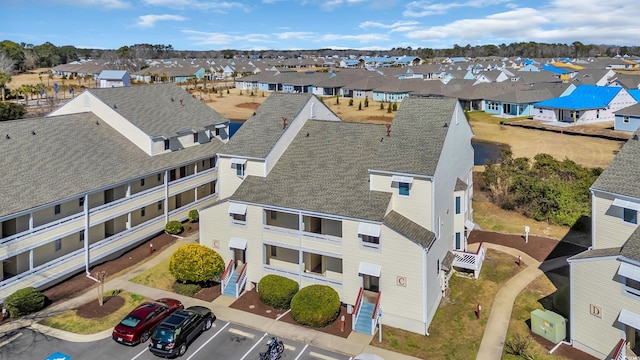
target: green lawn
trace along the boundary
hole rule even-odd
[[[123,306],[115,312],[104,317],[89,319],[81,317],[76,314],[76,310],[69,310],[43,320],[40,323],[47,326],[79,334],[93,334],[112,328],[120,322],[128,313],[147,299],[143,296],[127,292],[120,292],[119,296],[124,298],[125,302]],[[106,292],[104,297],[111,296],[112,292]],[[97,301],[96,299],[91,301]]]
[[[488,249],[479,279],[468,278],[453,276],[450,281],[450,295],[442,301],[429,328],[429,337],[383,325],[382,344],[376,336],[370,344],[423,359],[475,359],[483,334],[486,323],[495,295],[501,286],[509,279],[523,269],[515,265],[515,259],[508,254]],[[483,310],[479,321],[475,315],[476,304],[482,304]]]
[[[138,275],[130,280],[132,282],[168,291],[174,291],[174,285],[176,281],[175,277],[169,272],[169,266],[170,258],[167,258],[166,260]]]

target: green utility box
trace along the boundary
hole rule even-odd
[[[536,334],[541,336],[555,344],[556,344],[566,339],[566,319],[562,316],[551,311],[537,309],[531,312],[531,331]]]

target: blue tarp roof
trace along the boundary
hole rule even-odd
[[[626,91],[637,101],[640,102],[640,89],[631,89],[629,90]]]
[[[557,74],[568,74],[569,72],[569,71],[550,65],[547,64],[543,65],[543,70],[545,70],[553,72]]]
[[[613,99],[623,88],[617,87],[588,85],[584,84],[579,86],[570,94],[566,96],[551,99],[533,104],[537,107],[552,108],[574,110],[586,110],[591,109],[606,108]]]

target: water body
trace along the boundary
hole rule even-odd
[[[488,161],[497,162],[501,161],[501,149],[506,147],[506,145],[492,143],[475,140],[472,140],[471,142],[474,149],[474,165],[485,165]],[[244,121],[231,120],[229,125],[230,139],[242,125]]]
[[[481,141],[476,140],[472,139],[471,143],[474,150],[474,165],[484,165],[490,161],[495,163],[501,161],[501,151],[503,148],[506,149],[509,147],[507,145]]]

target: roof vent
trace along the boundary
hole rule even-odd
[[[283,130],[286,129],[287,123],[287,119],[286,117],[282,117],[283,125]]]
[[[36,135],[36,133],[33,129],[31,132],[32,135]]]
[[[113,106],[114,109],[117,109],[117,105],[115,103]]]
[[[10,139],[11,138],[9,134],[7,134],[6,137],[6,139]]]
[[[184,106],[183,101],[183,99],[180,99],[179,101],[182,106]]]
[[[99,121],[97,119],[95,123],[96,125],[100,125]]]
[[[174,102],[175,101],[173,97],[171,97],[171,101]]]
[[[443,127],[447,128],[449,126],[448,123],[445,122],[443,126]]]
[[[386,124],[386,136],[389,137],[390,137],[391,128],[391,124]]]
[[[639,138],[637,134],[634,134],[632,138],[632,139],[637,141]]]

